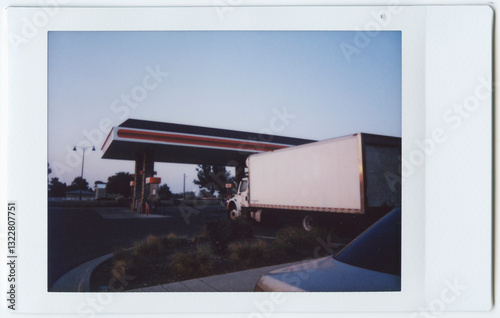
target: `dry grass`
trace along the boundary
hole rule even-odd
[[[296,227],[287,227],[282,229],[277,233],[274,241],[273,242],[273,247],[281,253],[292,253],[298,251],[303,251],[310,250],[311,254],[318,245],[318,239],[323,239],[328,236],[328,232],[324,230],[320,229],[314,229],[308,232],[307,232],[300,228]]]
[[[195,252],[187,253],[179,252],[173,255],[171,268],[174,273],[186,278],[191,278],[210,275],[212,273],[214,261],[214,257],[210,247],[204,244],[205,245],[198,245]]]
[[[230,243],[237,240],[253,238],[253,231],[249,223],[244,218],[239,218],[233,221],[226,218],[211,222],[206,222],[205,232],[199,238],[206,238],[214,252],[219,254],[226,252]]]
[[[184,237],[179,237],[172,233],[169,234],[161,238],[162,242],[165,247],[174,248],[178,247],[185,246],[189,243],[187,239]]]
[[[264,264],[267,259],[268,244],[261,240],[257,240],[253,242],[244,241],[242,242],[232,243],[230,246],[231,255],[231,259],[242,264],[246,267],[250,266],[250,267],[259,265]]]
[[[114,252],[113,257],[113,266],[111,272],[112,276],[117,280],[119,280],[127,275],[130,271],[130,269],[133,265],[134,261],[134,257],[133,253],[131,249],[123,249],[123,248]]]
[[[133,252],[136,256],[151,257],[157,255],[164,250],[163,240],[159,237],[153,235],[149,235],[144,241],[136,242],[133,247]]]

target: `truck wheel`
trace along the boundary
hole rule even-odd
[[[311,231],[315,226],[315,221],[312,216],[308,215],[305,215],[302,219],[302,228],[306,231]]]
[[[235,220],[240,216],[240,214],[237,209],[231,209],[229,213],[229,218],[234,221]]]

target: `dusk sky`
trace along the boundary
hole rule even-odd
[[[270,122],[276,114],[286,112],[289,120],[276,135],[318,140],[322,140],[358,132],[362,132],[401,137],[401,33],[394,31],[377,32],[367,45],[346,59],[342,50],[342,43],[354,45],[355,31],[209,31],[107,32],[49,32],[48,95],[48,124],[49,130],[48,161],[53,171],[48,178],[57,177],[68,184],[81,173],[81,155],[72,151],[73,146],[95,145],[96,151],[86,151],[84,177],[92,187],[96,180],[107,181],[108,177],[120,171],[133,172],[135,162],[103,159],[100,149],[109,130],[108,125],[117,126],[128,118],[167,122],[269,134],[271,128]],[[185,191],[199,191],[198,187],[191,182],[196,176],[196,166],[164,163],[155,163],[155,170],[173,192],[182,192],[183,173],[187,174]]]

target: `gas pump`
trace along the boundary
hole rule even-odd
[[[139,210],[137,209],[136,208],[138,205],[138,203],[134,202],[134,199],[132,195],[132,200],[130,208],[132,209],[130,210]],[[134,193],[135,181],[130,181],[130,190],[132,194]]]
[[[154,206],[155,207],[156,207],[159,200],[159,195],[158,191],[159,185],[161,182],[161,178],[157,177],[150,177],[146,178],[146,192],[147,196],[146,207],[146,214],[149,214],[150,210],[152,211]]]

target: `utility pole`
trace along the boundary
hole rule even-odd
[[[185,201],[185,185],[186,175],[184,172],[183,183],[183,198]]]

